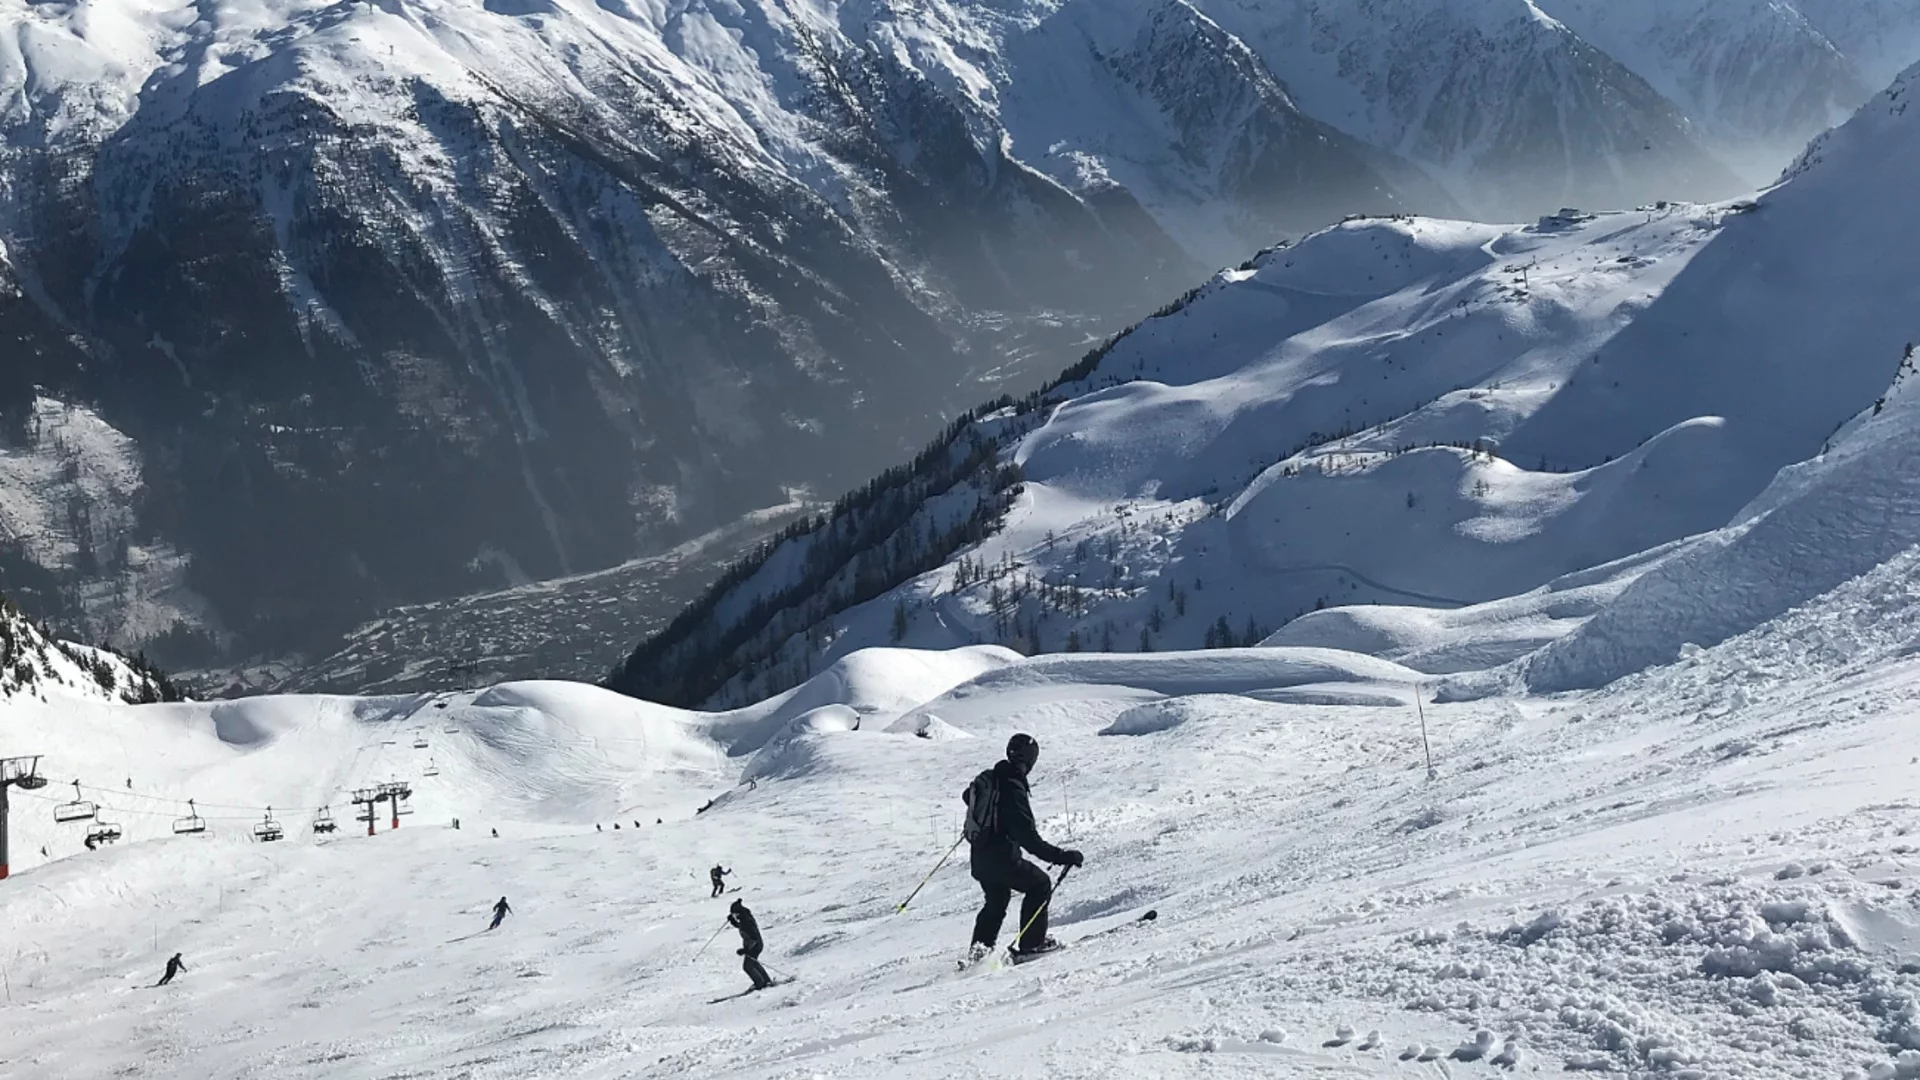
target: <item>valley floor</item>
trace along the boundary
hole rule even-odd
[[[399,832],[254,845],[240,826],[193,838],[139,840],[34,866],[0,885],[0,1076],[49,1077],[471,1078],[1448,1077],[1591,1070],[1595,1075],[1764,1078],[1920,1075],[1920,803],[1914,797],[1920,670],[1876,603],[1907,592],[1899,578],[1867,582],[1718,647],[1591,694],[1499,697],[1427,707],[1437,773],[1428,778],[1410,688],[1361,661],[1331,676],[1284,649],[1022,662],[976,677],[909,713],[867,715],[853,732],[816,724],[754,759],[758,782],[691,811],[740,772],[691,748],[647,747],[653,773],[611,779],[620,807],[565,794],[598,789],[592,754],[619,765],[617,739],[567,736],[592,750],[563,768],[495,725],[502,698],[412,699],[381,712],[328,699],[280,699],[275,709],[347,709],[331,719],[267,731],[241,758],[327,730],[356,760],[410,723],[431,722],[445,780],[420,780],[416,814]],[[1057,893],[1053,916],[1067,952],[1030,965],[956,971],[979,895],[960,859],[948,864],[904,914],[894,910],[957,834],[960,790],[1017,729],[1041,738],[1034,797],[1043,833],[1089,857]],[[706,868],[729,865],[791,986],[716,1003],[748,986],[722,925],[727,899],[709,899]],[[133,763],[186,782],[225,774],[136,751]],[[15,797],[15,816],[35,846],[51,838],[43,804]],[[548,710],[613,708],[583,688]],[[151,986],[176,950],[189,968],[171,987]],[[515,914],[485,933],[490,904],[504,893]],[[50,738],[58,704],[24,711]]]

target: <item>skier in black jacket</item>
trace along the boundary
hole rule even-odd
[[[731,906],[727,922],[741,932],[742,946],[736,953],[744,957],[743,969],[753,981],[753,990],[762,990],[773,984],[772,980],[758,959],[765,947],[754,916],[741,900],[736,899]]]
[[[168,985],[178,974],[186,970],[181,953],[176,953],[168,960],[164,974],[155,987]]]
[[[981,885],[985,898],[973,932],[973,953],[977,959],[993,949],[1014,891],[1022,893],[1021,926],[1026,928],[1015,945],[1015,953],[1040,953],[1059,947],[1049,936],[1046,909],[1052,886],[1047,873],[1021,856],[1024,850],[1050,864],[1077,867],[1085,862],[1080,851],[1057,848],[1039,836],[1030,803],[1028,776],[1038,759],[1039,745],[1031,735],[1015,734],[1007,745],[1006,758],[976,778],[962,797],[968,804],[967,838],[971,841],[970,863],[972,875]]]

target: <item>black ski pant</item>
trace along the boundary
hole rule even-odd
[[[995,944],[1014,891],[1023,894],[1019,924],[1026,928],[1016,945],[1021,949],[1039,948],[1046,939],[1048,927],[1046,905],[1050,897],[1052,883],[1047,874],[1035,864],[1017,857],[1009,865],[974,867],[973,874],[983,889],[984,904],[976,920],[973,941],[991,947]]]
[[[745,950],[743,954],[743,969],[753,981],[755,989],[761,989],[771,985],[772,981],[765,969],[760,963],[758,958],[763,950],[763,945],[756,945]]]
[[[165,972],[162,978],[155,986],[164,986],[169,984],[175,977],[176,971],[170,969]]]
[[[717,880],[713,882],[712,897],[716,898],[721,896],[724,891],[724,886],[723,882]]]

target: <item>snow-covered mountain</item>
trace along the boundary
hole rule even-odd
[[[1427,167],[1471,213],[1484,220],[1517,220],[1564,207],[1618,207],[1671,198],[1703,199],[1730,195],[1743,186],[1710,152],[1682,109],[1610,55],[1546,14],[1534,0],[1366,0],[1352,4],[1310,0],[1202,0],[1200,6],[1259,53],[1283,78],[1307,113]]]
[[[1890,80],[1875,57],[1840,48],[1795,3],[1772,0],[1548,0],[1542,5],[1566,26],[1647,81],[1696,125],[1719,155],[1755,185],[1773,182],[1784,160],[1794,158],[1812,137],[1845,120]],[[1920,57],[1920,47],[1902,54],[1897,40],[1883,46],[1905,56],[1901,69]]]
[[[95,636],[155,644],[176,664],[339,647],[340,635],[383,610],[599,569],[663,552],[764,506],[842,491],[926,435],[938,417],[1001,388],[1017,388],[1222,264],[1351,212],[1485,213],[1713,195],[1733,185],[1680,108],[1592,43],[1522,0],[1322,5],[1170,0],[674,4],[435,0],[347,6],[287,0],[220,6],[8,3],[1,5],[0,331],[12,345],[0,379],[0,471],[15,488],[57,454],[34,434],[33,417],[61,412],[100,425],[133,489],[7,501],[0,509],[9,584],[39,610]]]
[[[52,575],[88,630],[144,640],[168,627],[244,654],[315,646],[385,606],[600,568],[664,549],[802,489],[836,492],[920,439],[951,409],[1048,368],[1250,246],[1352,211],[1409,206],[1401,181],[1448,205],[1414,169],[1304,116],[1246,49],[1178,1],[1097,6],[1084,27],[1054,5],[492,2],[45,5],[8,0],[0,36],[0,318],[12,344],[3,389],[10,457],[41,452],[23,428],[42,409],[86,410],[132,450],[141,494],[93,517],[84,542],[35,523],[65,515],[58,499],[6,519],[16,558]],[[99,566],[43,553],[85,547],[152,552]]]
[[[44,702],[51,698],[74,701],[142,704],[176,700],[181,696],[171,680],[142,657],[126,657],[105,648],[85,646],[55,638],[45,627],[21,612],[10,600],[0,595],[0,705],[18,705],[30,700]]]
[[[1864,72],[1870,83],[1878,86],[1887,84],[1920,58],[1920,11],[1905,0],[1789,0],[1793,7],[1799,11]]]
[[[1820,455],[1836,431],[1887,394],[1920,340],[1920,223],[1897,194],[1920,184],[1920,127],[1908,109],[1912,74],[1811,150],[1789,182],[1753,201],[1545,219],[1523,230],[1402,218],[1350,222],[1255,258],[1097,352],[1044,395],[979,414],[918,468],[882,479],[870,495],[726,577],[717,592],[637,650],[613,685],[656,699],[745,701],[796,682],[848,650],[889,641],[936,646],[985,640],[1032,651],[1188,648],[1252,643],[1310,609],[1368,602],[1450,607],[1504,599],[1619,559],[1640,573],[1657,563],[1642,554],[1737,521],[1781,469]],[[1808,578],[1811,592],[1838,583],[1831,574]]]

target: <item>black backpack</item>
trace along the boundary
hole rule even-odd
[[[997,811],[999,784],[992,769],[981,772],[963,792],[963,801],[968,805],[968,812],[963,826],[963,837],[970,843],[999,834]]]

